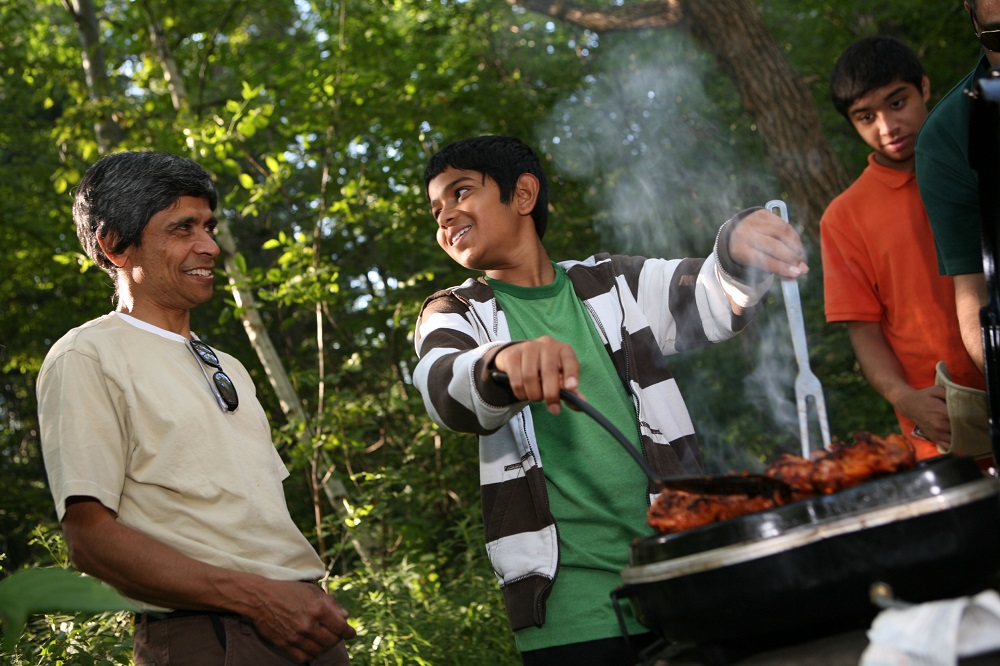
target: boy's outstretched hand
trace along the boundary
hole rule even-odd
[[[787,278],[795,278],[810,270],[805,262],[805,254],[801,239],[793,227],[780,217],[767,210],[761,209],[749,214],[737,223],[730,236],[729,253],[733,260],[745,266],[758,269]]]
[[[569,344],[558,341],[549,336],[543,336],[537,339],[519,342],[505,347],[494,356],[493,365],[506,374],[511,390],[519,400],[538,401],[544,400],[550,413],[557,414],[561,411],[560,389],[566,389],[578,395],[579,373],[579,363],[575,352]]]

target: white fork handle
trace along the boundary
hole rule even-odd
[[[823,445],[828,449],[831,443],[824,398],[820,381],[811,370],[809,361],[804,320],[797,281],[781,279],[781,284],[798,371],[795,384],[796,400],[800,423],[800,437],[803,457],[808,458],[810,453],[810,443],[808,431],[808,406],[805,396],[812,395],[819,423]],[[765,204],[765,208],[781,217],[786,223],[790,223],[785,202],[781,200],[771,200]]]
[[[806,339],[804,320],[797,281],[793,280],[780,279],[784,301],[788,318],[794,353],[799,369],[809,368],[809,362]],[[785,202],[781,200],[771,200],[766,205],[766,209],[779,215],[786,223],[790,223]]]

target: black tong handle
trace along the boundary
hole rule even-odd
[[[623,433],[601,413],[584,399],[565,389],[560,389],[560,398],[570,405],[587,414],[610,433],[636,462],[651,482],[661,487],[703,494],[724,495],[771,496],[777,495],[788,496],[792,489],[786,482],[763,475],[739,474],[715,476],[688,476],[660,477],[652,469],[641,453]],[[510,387],[506,373],[498,370],[491,370],[491,377],[498,385]]]

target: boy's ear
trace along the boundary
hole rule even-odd
[[[518,178],[515,188],[513,199],[518,213],[524,216],[529,216],[534,208],[537,200],[540,185],[537,177],[529,173],[523,173]]]
[[[925,103],[929,102],[931,89],[929,77],[925,74],[922,79],[922,96]]]

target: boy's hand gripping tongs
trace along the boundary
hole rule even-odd
[[[797,410],[799,419],[802,456],[808,459],[810,452],[808,398],[812,398],[819,423],[824,448],[829,448],[831,442],[822,386],[820,380],[811,370],[808,355],[804,322],[798,287],[796,279],[782,279],[781,284],[798,371],[794,384]],[[790,223],[785,202],[781,200],[772,200],[765,204],[765,208]]]

